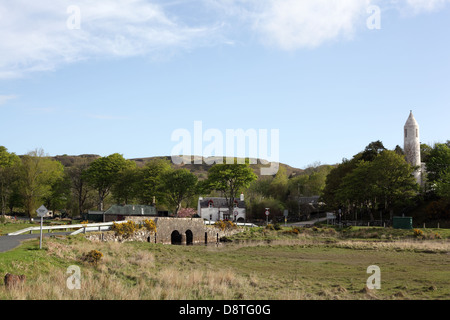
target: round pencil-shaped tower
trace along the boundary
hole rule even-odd
[[[413,166],[418,168],[414,173],[417,182],[421,185],[421,160],[420,145],[419,126],[411,110],[409,116],[404,127],[404,150],[407,162]]]

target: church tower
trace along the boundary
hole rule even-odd
[[[413,115],[412,110],[409,116],[404,127],[404,150],[406,157],[407,162],[411,164],[412,166],[419,167],[414,173],[415,178],[419,185],[423,184],[422,183],[421,174],[421,160],[420,145],[419,130],[419,126]]]

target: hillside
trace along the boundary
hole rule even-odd
[[[210,166],[203,161],[202,164],[194,164],[194,158],[197,159],[199,158],[191,155],[192,164],[178,165],[173,164],[171,160],[171,156],[160,156],[156,157],[149,157],[129,159],[130,160],[135,161],[138,167],[142,167],[148,162],[155,159],[163,159],[171,162],[174,168],[185,168],[197,175],[199,179],[203,179],[207,177],[207,173],[210,167]],[[54,156],[52,158],[61,162],[65,166],[70,166],[74,163],[76,158],[81,157],[89,158],[93,160],[100,157],[99,155],[88,154],[90,155],[80,155],[76,156],[70,155]],[[297,168],[292,167],[286,164],[280,163],[280,167],[285,167],[287,176],[291,178],[304,172],[304,170]],[[269,165],[263,165],[261,160],[257,158],[257,164],[251,165],[250,166],[254,171],[257,176],[260,177],[260,169],[263,167],[269,167]]]
[[[185,164],[177,165],[172,163],[170,156],[164,156],[160,157],[153,157],[143,158],[129,159],[136,162],[138,166],[144,166],[145,164],[153,159],[163,159],[167,160],[171,162],[174,168],[185,168],[187,169],[196,175],[201,179],[206,178],[208,170],[211,166],[202,161],[202,164],[194,164],[194,159],[199,159],[199,157],[191,156],[191,164]],[[286,173],[288,177],[292,177],[302,173],[304,170],[297,168],[292,167],[286,164],[280,163],[280,167],[284,167],[286,169]],[[254,171],[257,176],[260,177],[260,169],[264,167],[269,167],[269,165],[264,165],[260,159],[257,159],[257,164],[251,164],[250,166]],[[206,158],[210,160],[214,158]]]

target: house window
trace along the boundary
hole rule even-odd
[[[407,138],[407,129],[404,130],[405,134],[405,138]]]

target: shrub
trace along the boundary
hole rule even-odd
[[[237,227],[238,226],[231,221],[225,220],[226,221],[220,220],[218,221],[216,221],[214,225],[218,228],[222,230],[222,231],[227,230],[233,229]]]
[[[274,225],[272,224],[267,224],[266,229],[271,230],[275,230]]]
[[[292,227],[291,229],[283,231],[283,233],[288,234],[294,234],[298,235],[300,233],[300,229],[297,227]]]
[[[111,230],[115,232],[116,236],[124,236],[122,237],[127,238],[129,237],[135,233],[139,227],[135,222],[130,220],[124,223],[116,223],[114,222],[112,227]]]
[[[151,220],[145,219],[143,223],[145,228],[149,231],[152,232],[156,232],[156,225],[154,221],[155,220]]]
[[[413,230],[414,234],[415,237],[420,239],[424,238],[424,232],[422,230],[418,229],[415,229]]]
[[[103,256],[103,255],[100,251],[96,250],[92,250],[87,253],[86,253],[82,256],[82,260],[87,262],[96,266],[100,261]]]

